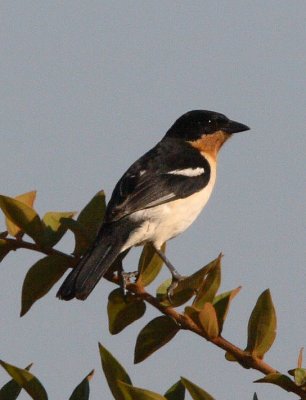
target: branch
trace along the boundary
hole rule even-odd
[[[254,369],[266,375],[273,373],[279,373],[279,371],[271,366],[261,359],[247,352],[228,341],[221,336],[214,338],[208,338],[202,327],[196,324],[191,318],[184,314],[178,312],[172,307],[162,305],[156,298],[146,291],[144,287],[138,284],[130,283],[127,286],[127,290],[135,294],[158,310],[163,314],[173,318],[181,328],[195,333],[220,348],[234,356],[241,366],[248,369]],[[306,400],[306,392],[292,381],[292,385],[286,388],[287,391],[297,394],[302,400]],[[111,281],[117,284],[120,284],[119,278],[115,277]]]
[[[257,370],[265,375],[273,373],[278,373],[278,370],[274,368],[259,358],[247,352],[228,341],[221,336],[214,338],[208,338],[202,327],[194,322],[190,317],[175,310],[175,308],[161,304],[158,300],[148,292],[145,289],[142,285],[134,283],[128,283],[126,289],[136,295],[144,301],[150,304],[163,314],[173,318],[181,329],[190,331],[202,337],[216,346],[233,355],[240,365],[245,368]],[[77,257],[69,255],[53,248],[46,248],[42,247],[37,244],[21,240],[21,239],[2,238],[3,241],[4,239],[12,250],[16,250],[20,248],[28,249],[48,255],[60,255],[68,257],[71,259],[71,266],[75,265],[78,261]],[[289,392],[297,394],[302,400],[306,400],[306,392],[292,381],[292,386],[284,388]],[[120,286],[122,285],[119,276],[105,277],[110,281]]]
[[[15,251],[21,248],[30,250],[42,253],[46,255],[59,255],[64,256],[70,258],[73,263],[77,262],[77,258],[60,251],[53,248],[42,247],[35,243],[29,242],[19,239],[18,240],[10,238],[3,238],[9,246],[11,250]]]

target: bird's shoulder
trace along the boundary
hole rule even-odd
[[[118,182],[114,189],[112,196],[107,207],[105,221],[109,222],[120,219],[124,216],[133,212],[179,198],[187,196],[203,188],[208,183],[210,175],[210,165],[207,159],[196,149],[186,142],[174,139],[167,139],[161,141],[153,148],[132,164]]]

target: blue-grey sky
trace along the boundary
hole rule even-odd
[[[99,189],[103,188],[109,197],[116,181],[130,164],[159,140],[175,119],[188,110],[202,108],[221,112],[250,126],[252,130],[235,136],[222,150],[219,159],[218,179],[212,198],[195,224],[185,233],[168,244],[168,255],[182,274],[189,274],[213,259],[222,250],[224,254],[222,291],[242,285],[243,289],[234,302],[223,335],[241,347],[245,347],[247,320],[259,294],[270,287],[278,317],[278,335],[274,345],[266,357],[267,362],[284,372],[295,367],[299,348],[305,345],[305,182],[303,174],[305,167],[306,86],[305,27],[306,5],[304,1],[111,1],[3,1],[0,6],[0,131],[1,193],[13,196],[34,189],[38,191],[36,207],[41,214],[50,210],[80,210]],[[57,286],[24,317],[19,319],[21,287],[26,271],[40,256],[27,250],[8,255],[1,265],[0,316],[0,354],[2,359],[19,366],[34,362],[33,371],[44,385],[52,399],[68,399],[73,389],[93,367],[97,372],[91,383],[92,399],[112,399],[101,371],[97,345],[100,340],[125,366],[136,385],[162,393],[182,375],[201,386],[219,400],[251,399],[255,390],[260,400],[271,399],[285,400],[296,397],[269,385],[251,384],[262,375],[224,361],[224,352],[188,332],[180,332],[171,343],[139,365],[132,365],[136,333],[158,313],[149,307],[145,317],[115,337],[108,333],[106,312],[107,296],[113,286],[105,281],[101,282],[86,302],[61,302],[55,298]],[[127,269],[134,269],[140,251],[134,250],[127,260]],[[73,247],[71,237],[63,241],[59,248],[69,253]],[[6,373],[0,370],[0,384],[8,380]],[[165,270],[159,281],[169,275]]]

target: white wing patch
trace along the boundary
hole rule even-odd
[[[189,168],[178,170],[169,171],[167,174],[178,175],[189,177],[194,177],[202,175],[205,171],[204,168],[198,167],[196,168]]]

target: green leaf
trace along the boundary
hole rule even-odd
[[[75,212],[47,212],[44,217],[42,221],[45,227],[44,240],[44,245],[51,247],[55,246],[60,240],[67,231],[67,226],[61,223],[63,218],[67,219],[72,218],[75,214]]]
[[[288,370],[289,374],[293,376],[296,384],[303,387],[306,386],[306,369],[298,367],[299,368],[291,369],[289,372]]]
[[[32,306],[37,300],[44,296],[63,275],[66,271],[71,261],[68,256],[55,254],[46,257],[36,262],[28,271],[25,278],[22,289],[22,304],[20,316],[23,316]]]
[[[16,400],[18,397],[22,389],[20,385],[14,380],[12,379],[3,386],[0,390],[0,400]]]
[[[79,231],[80,235],[76,235],[76,244],[74,254],[78,255],[82,255],[93,242],[95,239],[99,229],[101,226],[104,218],[106,206],[105,197],[104,191],[99,191],[90,201],[84,208],[80,213],[77,219],[78,224],[82,226],[83,230],[83,234],[80,229]],[[84,232],[87,239],[87,242],[84,238]],[[76,233],[76,231],[73,232]]]
[[[0,390],[0,400],[16,400],[18,397],[22,389],[22,387],[13,379],[12,379],[3,386]],[[31,368],[32,364],[31,364],[25,368],[27,371]]]
[[[68,229],[74,234],[75,238],[75,248],[73,252],[73,254],[79,257],[89,248],[90,244],[90,240],[88,236],[85,228],[77,221],[73,219],[68,218],[62,218],[61,223],[66,229]]]
[[[6,196],[0,195],[0,207],[5,215],[7,219],[8,219],[20,228],[20,230],[28,235],[37,243],[41,243],[43,238],[44,230],[43,224],[35,210],[22,202]]]
[[[82,381],[74,390],[72,394],[69,399],[70,400],[88,400],[90,391],[89,382],[91,379],[94,373],[94,370],[92,370]]]
[[[203,307],[201,311],[200,309],[199,315],[199,319],[204,331],[207,336],[208,339],[213,339],[219,336],[219,329],[217,317],[216,312],[213,305],[210,303],[206,302]]]
[[[108,307],[107,305],[109,324],[109,330],[111,334],[116,334],[122,331],[124,328],[140,318],[144,315],[146,308],[144,301],[140,300],[137,296],[129,292],[125,296],[123,293],[121,287],[111,292],[108,299]]]
[[[109,386],[115,400],[125,400],[126,398],[122,393],[121,389],[120,389],[118,384],[118,380],[124,382],[128,384],[132,384],[130,378],[125,370],[109,351],[99,343],[99,348],[102,365],[103,370]]]
[[[205,390],[201,388],[185,378],[181,377],[181,380],[184,385],[190,394],[193,400],[214,400],[214,398],[208,394]]]
[[[296,387],[294,383],[288,376],[278,373],[271,373],[262,378],[255,381],[253,382],[258,383],[269,383],[274,384],[286,390],[286,391],[290,391]]]
[[[5,239],[0,239],[0,263],[8,253],[13,249],[8,243]]]
[[[191,306],[186,306],[184,312],[188,317],[192,319],[192,320],[196,325],[201,326],[200,319],[199,320],[199,315],[200,311],[197,309]]]
[[[173,319],[167,316],[159,316],[148,323],[140,332],[137,338],[135,349],[134,363],[138,363],[141,362],[168,342],[174,337],[179,330],[179,327]]]
[[[185,387],[182,383],[181,380],[177,382],[172,386],[171,386],[165,394],[164,397],[168,400],[184,400],[185,398]]]
[[[306,387],[306,369],[302,368],[297,368],[296,367],[294,376],[295,382],[298,386]]]
[[[205,277],[214,266],[217,260],[214,260],[190,276],[185,278],[179,282],[177,286],[174,290],[170,301],[168,297],[168,289],[171,283],[171,280],[167,280],[160,285],[157,290],[157,297],[161,304],[165,306],[177,307],[187,302],[196,292],[202,284]]]
[[[246,350],[257,357],[262,358],[272,345],[276,336],[276,316],[275,311],[270,292],[269,290],[265,290],[259,297],[255,306],[251,314],[248,325],[248,341]]]
[[[237,360],[231,353],[227,352],[226,351],[225,356],[226,360],[232,362],[237,362]]]
[[[213,265],[202,284],[198,291],[193,303],[193,306],[199,309],[203,309],[202,308],[206,302],[212,303],[217,292],[220,286],[221,280],[221,259],[222,255],[220,254],[218,258],[213,261]]]
[[[119,381],[118,384],[120,387],[124,396],[124,400],[165,400],[167,399],[163,396],[154,392],[140,388],[132,386],[128,384]]]
[[[220,334],[222,332],[223,326],[224,323],[228,313],[230,304],[233,298],[238,294],[241,289],[241,287],[237,287],[236,289],[221,294],[215,297],[213,303],[217,316]]]
[[[36,191],[31,191],[14,197],[14,199],[19,201],[28,206],[33,209],[33,205],[36,197]],[[20,233],[21,233],[21,228],[12,222],[10,219],[6,218],[6,224],[9,234],[15,237]]]
[[[0,360],[0,364],[15,381],[35,400],[48,400],[47,394],[44,388],[37,378],[31,373],[28,370],[19,368]]]
[[[137,278],[137,282],[141,283],[143,286],[147,286],[156,278],[160,271],[163,265],[163,261],[156,252],[154,248],[151,244],[146,244],[143,248],[139,261],[138,269],[139,273]],[[164,243],[161,250],[164,254],[166,249],[166,244]]]
[[[195,290],[189,287],[190,281],[185,281],[187,280],[180,281],[173,291],[173,295],[172,293],[171,298],[169,300],[168,291],[172,281],[171,279],[167,279],[158,287],[156,292],[156,296],[160,303],[165,306],[176,307],[186,303],[195,293]]]

